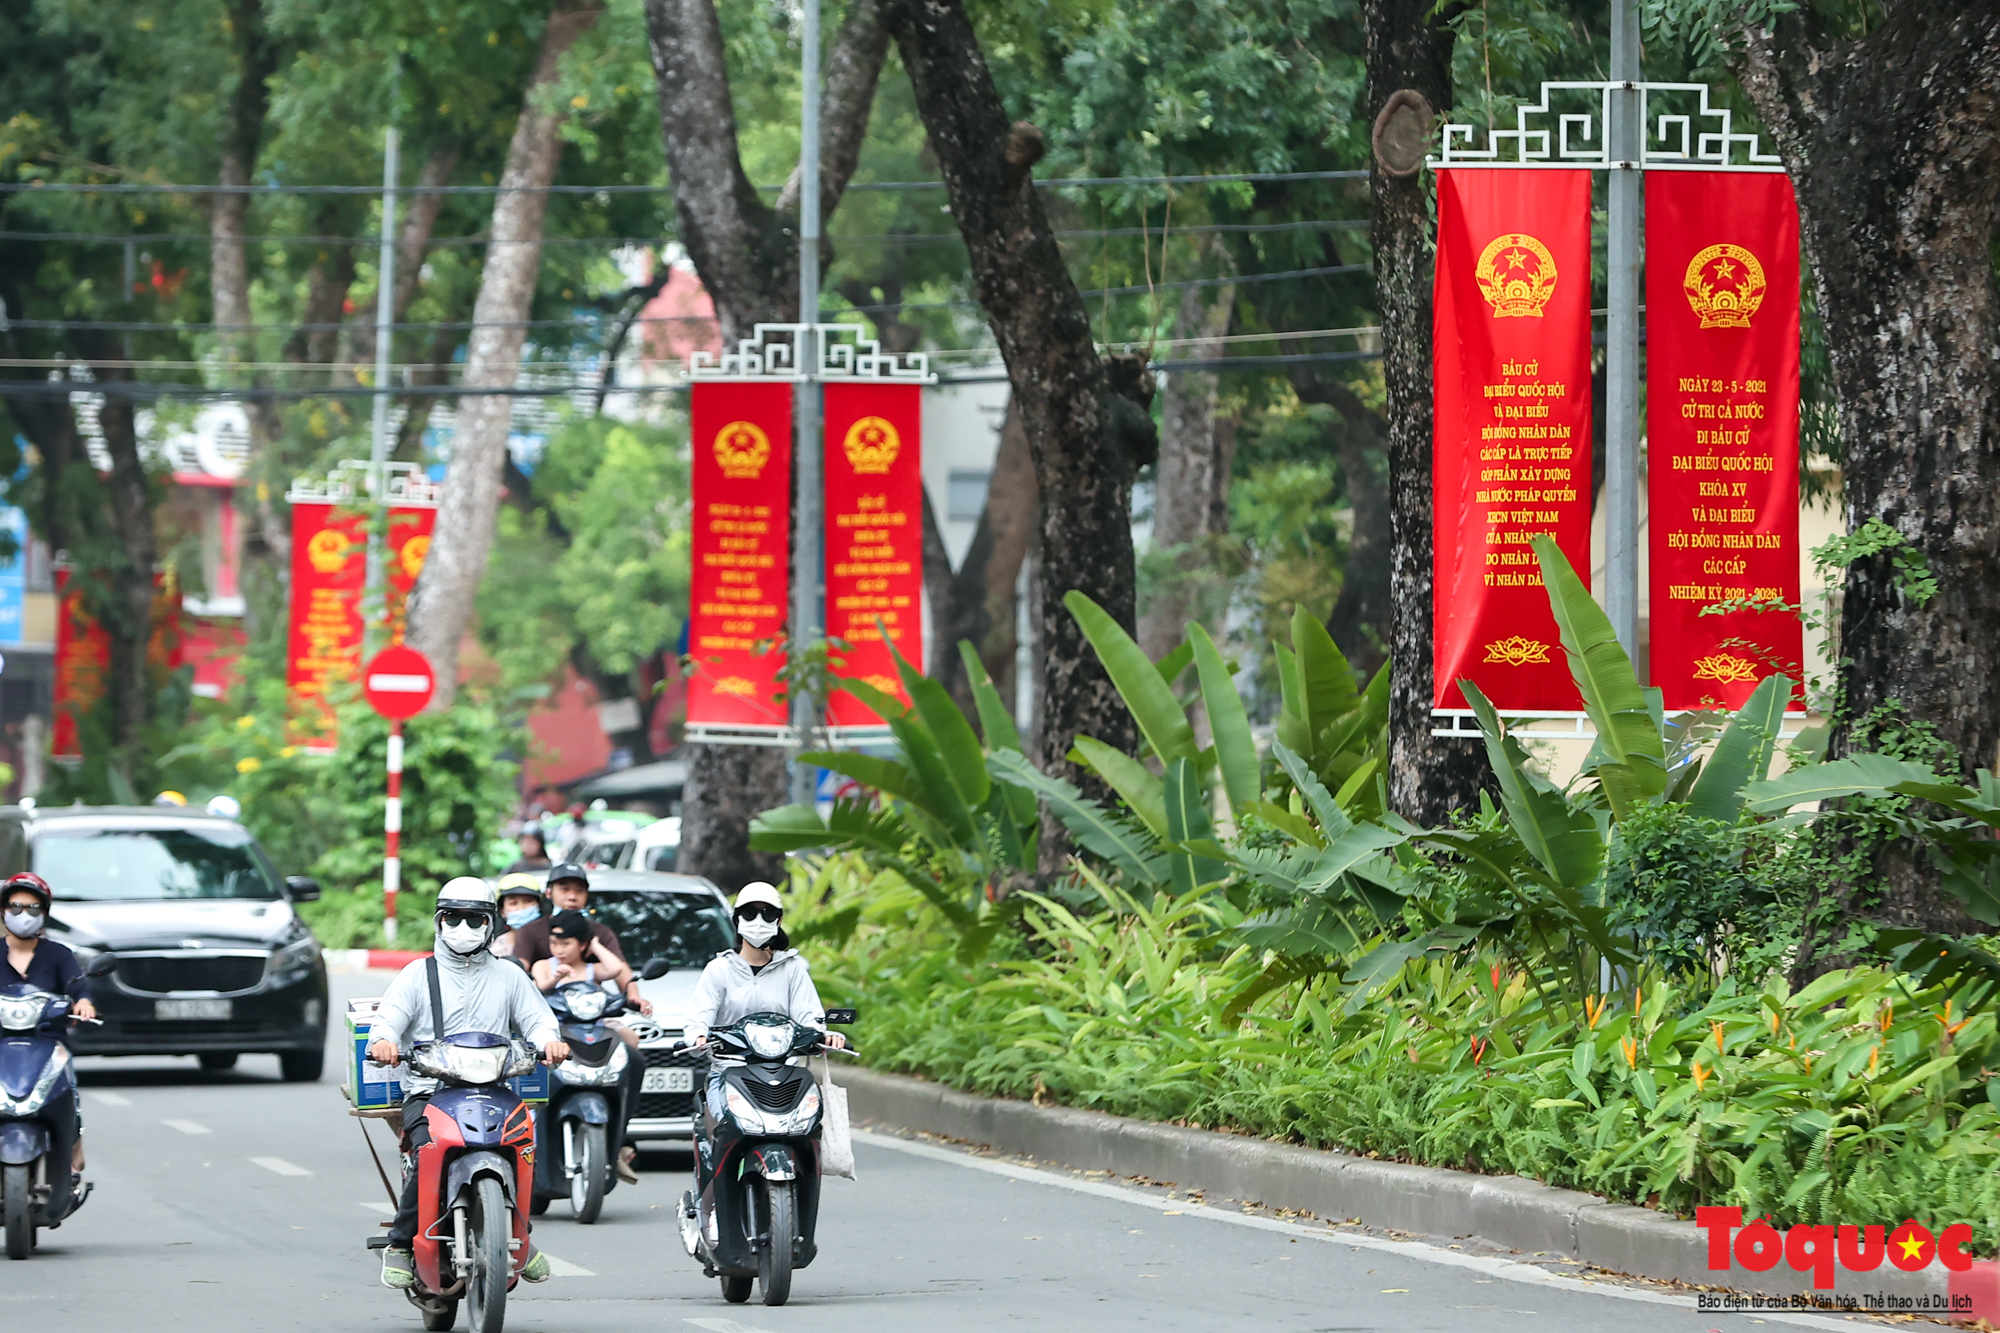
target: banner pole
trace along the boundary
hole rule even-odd
[[[820,270],[820,17],[818,0],[806,0],[803,6],[799,245],[799,331],[794,349],[801,378],[796,385],[796,507],[791,650],[794,665],[821,640],[820,594],[823,536],[820,352],[818,336]],[[801,750],[812,744],[813,702],[796,679],[792,683],[791,720]],[[807,805],[814,799],[816,782],[813,767],[793,760],[790,784],[792,802]]]
[[[384,470],[389,456],[388,421],[396,259],[395,235],[399,168],[399,132],[392,121],[386,132],[378,259],[378,289],[370,462],[367,478],[369,501],[363,604],[363,651],[366,656],[375,650],[386,608],[383,534],[379,531],[381,512],[388,496]]]
[[[1609,174],[1608,187],[1605,512],[1606,552],[1605,605],[1609,621],[1644,683],[1651,677],[1638,640],[1639,369],[1642,198],[1641,143],[1637,83],[1640,77],[1638,0],[1612,0],[1611,80],[1616,86],[1609,93],[1609,144],[1615,164]]]
[[[403,766],[403,720],[392,719],[387,750],[387,797],[385,805],[385,856],[383,872],[384,898],[384,931],[387,942],[393,947],[397,941],[396,899],[400,885],[401,790]]]

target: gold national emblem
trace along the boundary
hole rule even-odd
[[[898,694],[900,690],[900,682],[896,679],[886,675],[878,674],[861,678],[869,685],[882,692],[893,696]]]
[[[869,416],[858,419],[847,431],[843,443],[844,452],[857,474],[886,474],[897,456],[900,446],[899,433],[893,424],[881,417]]]
[[[714,453],[726,479],[756,479],[771,456],[771,443],[765,432],[756,424],[746,421],[733,421],[718,430],[714,443]]]
[[[1551,299],[1557,282],[1557,269],[1551,253],[1537,238],[1519,233],[1507,233],[1496,238],[1480,253],[1474,276],[1486,301],[1493,307],[1496,317],[1542,317],[1544,305]]]
[[[1745,249],[1731,244],[1716,244],[1701,251],[1691,260],[1684,277],[1684,288],[1689,304],[1700,320],[1700,328],[1749,328],[1751,318],[1761,304],[1767,286],[1763,269],[1755,256]]]
[[[322,574],[337,574],[346,563],[353,544],[348,535],[336,529],[323,529],[313,535],[307,545],[307,557],[314,570]]]
[[[713,687],[714,693],[749,698],[756,694],[756,685],[748,679],[738,676],[731,676],[718,679]]]
[[[1755,664],[1747,660],[1727,653],[1717,653],[1711,656],[1695,660],[1693,678],[1727,684],[1749,682],[1758,679]]]
[[[403,544],[398,555],[399,562],[406,577],[414,579],[420,575],[427,556],[431,538],[427,535],[418,534],[412,537]]]
[[[1546,664],[1550,661],[1547,644],[1517,635],[1506,639],[1495,641],[1486,645],[1485,662],[1519,666],[1534,664]]]

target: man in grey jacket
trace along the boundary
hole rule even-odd
[[[499,924],[498,906],[493,888],[477,877],[461,876],[441,888],[434,916],[436,961],[445,1032],[433,1031],[427,959],[410,962],[391,983],[377,1010],[370,1031],[369,1059],[389,1068],[401,1064],[403,1051],[414,1044],[464,1032],[489,1032],[521,1036],[539,1048],[552,1066],[570,1054],[547,1002],[522,969],[488,951]],[[411,1249],[418,1217],[417,1180],[414,1170],[405,1173],[398,1211],[390,1226],[382,1273],[383,1285],[405,1290],[416,1283]],[[437,1080],[410,1075],[406,1080],[400,1119],[405,1150],[409,1154],[429,1142],[425,1111]],[[536,1249],[520,1274],[525,1281],[540,1282],[549,1276],[548,1260]]]

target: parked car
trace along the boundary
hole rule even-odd
[[[328,983],[318,941],[293,906],[319,897],[319,884],[305,877],[281,878],[249,832],[234,820],[174,807],[15,807],[0,808],[0,875],[31,869],[52,884],[56,897],[48,933],[75,950],[84,967],[104,953],[115,957],[115,971],[93,983],[101,1026],[79,1026],[69,1039],[78,1055],[196,1055],[205,1070],[227,1070],[243,1053],[276,1053],[286,1081],[314,1081],[322,1074],[328,1018]]]
[[[639,983],[642,996],[654,1006],[650,1019],[632,1013],[621,1019],[637,1033],[646,1067],[645,1085],[628,1130],[634,1140],[691,1141],[697,1062],[690,1052],[671,1050],[680,1041],[700,972],[717,953],[730,949],[734,940],[726,898],[712,882],[700,876],[606,869],[591,873],[590,912],[618,934],[622,951],[636,970],[655,957],[666,960],[670,970],[660,978]]]
[[[603,834],[594,834],[581,847],[578,858],[586,866],[666,872],[675,871],[680,840],[681,819],[677,816],[657,820],[630,830],[611,830],[608,824],[599,826],[607,831]]]

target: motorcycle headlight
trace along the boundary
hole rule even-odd
[[[572,1086],[607,1087],[617,1085],[623,1078],[624,1063],[615,1056],[602,1065],[591,1066],[573,1059],[554,1066],[556,1076],[562,1083]]]
[[[752,1133],[766,1132],[764,1114],[735,1086],[724,1083],[724,1097],[726,1108],[744,1131]]]
[[[417,1072],[465,1084],[492,1084],[509,1075],[508,1071],[515,1062],[516,1052],[509,1046],[471,1047],[445,1043],[425,1043],[412,1053],[412,1068]]]
[[[795,1134],[804,1134],[808,1132],[813,1121],[819,1114],[821,1103],[820,1092],[816,1084],[807,1091],[800,1104],[785,1118],[780,1132]]]
[[[0,997],[0,1028],[9,1031],[32,1031],[39,1027],[49,1002],[48,995]]]
[[[780,1024],[759,1023],[755,1024],[746,1023],[743,1028],[745,1039],[752,1052],[760,1057],[773,1058],[788,1054],[794,1044],[796,1027],[788,1022]]]
[[[594,1022],[600,1017],[608,1006],[611,997],[601,990],[593,988],[588,990],[579,990],[564,994],[564,1003],[572,1017],[583,1022]]]

